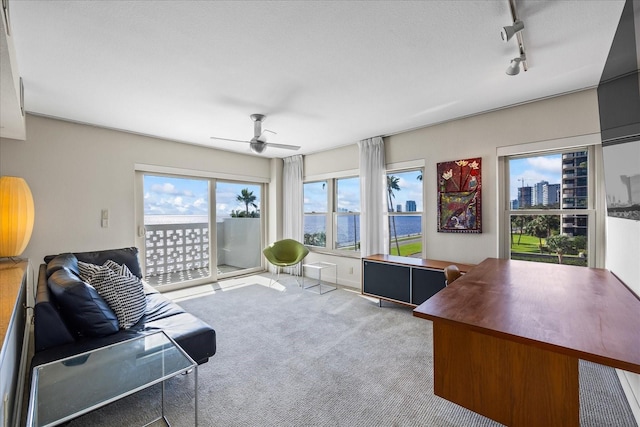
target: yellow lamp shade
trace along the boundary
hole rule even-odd
[[[8,176],[2,176],[0,179],[0,257],[16,257],[22,254],[29,242],[32,233],[34,221],[34,204],[32,194],[25,180],[21,178]]]

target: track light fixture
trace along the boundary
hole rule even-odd
[[[524,71],[528,71],[527,57],[524,44],[523,36],[521,32],[525,27],[523,21],[519,19],[516,9],[516,0],[508,0],[508,4],[513,22],[513,25],[503,27],[501,31],[501,39],[506,43],[515,36],[517,43],[519,56],[511,60],[510,64],[506,70],[506,74],[512,76],[519,74],[521,67]]]
[[[506,26],[502,28],[501,33],[501,37],[503,41],[505,43],[509,41],[515,34],[524,29],[524,23],[519,20],[515,20],[512,26]]]
[[[521,54],[520,57],[517,57],[512,60],[510,64],[506,70],[506,74],[512,76],[519,74],[520,70],[520,63],[521,63],[526,60],[526,58],[525,54]]]

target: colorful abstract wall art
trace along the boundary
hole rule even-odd
[[[481,157],[440,163],[437,164],[438,181],[438,232],[461,233],[482,233],[481,208]]]

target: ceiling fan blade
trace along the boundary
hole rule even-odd
[[[235,142],[249,143],[253,152],[259,154],[263,152],[266,149],[267,145],[276,148],[292,150],[299,150],[301,146],[283,144],[271,143],[268,142],[268,133],[277,134],[276,132],[266,129],[262,130],[262,124],[266,117],[264,114],[253,114],[249,117],[254,121],[254,137],[250,141],[216,137],[209,137],[212,139]]]
[[[267,143],[267,145],[271,147],[278,148],[293,150],[298,150],[302,147],[299,146],[291,145],[280,144],[272,143]]]
[[[217,137],[210,137],[210,139],[220,140],[225,141],[239,142],[244,143],[251,143],[251,141],[241,140],[232,139]]]

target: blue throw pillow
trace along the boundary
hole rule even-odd
[[[119,330],[119,325],[116,315],[109,306],[94,288],[80,279],[76,274],[67,268],[64,267],[53,272],[48,279],[47,283],[56,303],[60,308],[61,314],[72,331],[81,336],[104,336],[112,334]]]

